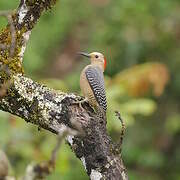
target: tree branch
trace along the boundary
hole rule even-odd
[[[24,180],[31,180],[44,179],[53,172],[55,166],[56,160],[57,157],[56,157],[60,147],[63,139],[68,135],[76,135],[79,133],[71,129],[64,126],[64,128],[62,130],[61,134],[58,134],[57,143],[51,154],[51,157],[49,161],[43,162],[36,164],[31,164],[27,166],[26,173],[23,179]]]
[[[11,84],[7,88],[7,92],[0,98],[0,109],[9,112],[22,118],[29,122],[54,133],[59,134],[63,131],[64,127],[74,129],[83,132],[83,135],[67,135],[66,139],[77,157],[81,160],[87,173],[90,177],[91,180],[108,179],[114,180],[120,179],[124,180],[128,179],[127,174],[122,161],[121,156],[116,153],[116,148],[107,133],[106,126],[106,118],[103,119],[97,116],[88,103],[83,104],[84,111],[74,102],[76,102],[82,99],[82,97],[72,94],[68,94],[50,89],[24,76],[23,77],[22,59],[30,33],[43,11],[49,9],[55,2],[55,0],[37,0],[33,1],[29,0],[21,0],[19,7],[12,16],[14,26],[15,28],[16,44],[13,57],[7,48],[1,49],[0,58],[0,65],[7,65],[9,74],[4,70],[0,70],[0,85],[10,80]],[[11,47],[12,43],[13,42],[8,40],[11,39],[10,26],[9,26],[0,33],[0,43]]]
[[[84,136],[75,137],[73,136],[67,136],[67,140],[72,149],[75,153],[78,158],[82,161],[89,176],[93,179],[93,177],[104,177],[107,179],[115,179],[119,176],[119,179],[125,179],[125,169],[122,162],[121,158],[116,153],[116,149],[113,143],[110,138],[107,134],[106,129],[106,119],[100,119],[93,111],[88,104],[83,104],[86,111],[82,112],[81,108],[73,103],[77,101],[82,97],[77,96],[73,94],[68,94],[60,92],[57,92],[37,83],[32,81],[32,80],[21,75],[18,75],[13,77],[14,84],[9,88],[7,93],[4,97],[0,102],[0,109],[4,110],[23,118],[27,121],[37,125],[41,128],[46,129],[54,133],[60,133],[64,128],[64,126],[72,128],[77,128],[74,126],[74,122],[80,125],[84,133]]]

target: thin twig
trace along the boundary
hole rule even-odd
[[[59,132],[57,139],[57,143],[51,154],[51,159],[49,160],[49,164],[53,166],[55,166],[56,159],[58,151],[59,151],[60,147],[61,144],[63,139],[68,135],[74,135],[72,136],[77,135],[80,133],[72,129],[65,126],[64,125],[61,131],[62,132]]]
[[[5,49],[9,49],[10,47],[10,57],[13,57],[15,51],[16,41],[16,33],[14,23],[12,17],[12,11],[0,11],[0,16],[2,16],[6,17],[10,26],[11,38],[11,43],[10,45],[0,44],[0,49],[5,50]]]
[[[58,152],[60,148],[62,142],[64,138],[68,135],[73,135],[73,136],[78,134],[78,132],[72,129],[65,126],[62,126],[62,128],[58,135],[57,139],[57,143],[55,147],[52,151],[50,160],[46,162],[42,162],[38,164],[32,165],[28,165],[26,172],[26,174],[23,179],[24,180],[30,180],[28,179],[34,180],[38,178],[39,179],[43,179],[47,176],[51,174],[55,167],[55,165],[57,157]]]
[[[11,36],[11,40],[10,53],[10,57],[13,57],[15,51],[16,41],[16,33],[14,23],[12,17],[12,15],[8,15],[7,18],[10,25]]]
[[[6,95],[7,90],[10,86],[12,82],[10,81],[12,80],[7,80],[7,81],[1,84],[0,82],[0,99]],[[1,65],[0,68],[0,72],[4,72],[7,76],[10,76],[10,72],[8,66],[6,65]]]
[[[121,119],[121,115],[120,112],[116,111],[115,112],[116,116],[117,116],[121,123],[122,127],[119,141],[117,144],[116,149],[117,149],[119,153],[121,153],[122,145],[124,137],[125,131],[126,127],[125,129],[125,124],[122,118]]]
[[[0,11],[0,16],[3,16],[7,18],[10,28],[11,36],[11,43],[10,45],[6,44],[2,44],[1,42],[0,47],[1,50],[11,49],[9,50],[10,52],[10,57],[13,57],[15,51],[16,41],[16,34],[14,25],[12,17],[12,11]],[[9,87],[11,83],[11,81],[9,80],[7,81],[2,84],[0,84],[0,98],[1,98],[5,95],[6,95],[7,90]],[[7,66],[2,66],[1,64],[0,71],[6,71],[4,72],[8,75],[10,74],[9,70]]]

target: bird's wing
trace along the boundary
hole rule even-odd
[[[98,103],[100,107],[102,107],[105,112],[106,112],[107,106],[106,96],[105,91],[104,78],[102,70],[98,67],[90,67],[92,66],[88,67],[85,71],[86,77],[91,88]]]

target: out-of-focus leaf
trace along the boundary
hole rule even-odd
[[[108,123],[107,121],[108,127],[108,129],[115,131],[116,131],[120,132],[122,128],[122,126],[120,120],[115,116],[115,112],[113,111],[108,111],[107,114]],[[131,114],[125,113],[122,111],[121,112],[121,116],[126,126],[127,127],[133,125],[135,120],[133,116]]]
[[[5,24],[6,26],[8,22],[7,21],[5,18],[6,17],[2,17],[1,15],[0,20],[0,32],[5,26]]]
[[[3,146],[6,144],[9,139],[9,133],[6,133],[10,131],[10,127],[8,123],[8,119],[9,115],[6,113],[2,111],[0,111],[0,145]]]
[[[178,132],[180,132],[180,114],[174,114],[172,115],[171,115],[168,117],[165,125],[168,132],[174,134]]]
[[[6,0],[1,0],[1,7],[0,5],[1,10],[14,9],[18,6],[19,2],[19,0],[8,1]]]
[[[69,170],[70,172],[70,167],[69,158],[71,154],[70,151],[71,151],[67,145],[64,144],[66,143],[63,143],[60,150],[58,156],[57,161],[56,165],[57,164],[56,168],[57,170],[58,171],[63,175],[67,173]]]
[[[110,101],[115,100],[113,99],[118,100],[116,99],[122,97],[125,93],[125,88],[123,86],[119,85],[110,85],[112,86],[108,86],[106,89],[106,93],[107,97],[109,100]]]
[[[130,100],[121,105],[122,110],[131,114],[139,114],[147,116],[152,114],[156,109],[156,104],[153,100],[147,99],[134,99]]]
[[[129,95],[134,96],[143,96],[148,93],[151,89],[152,87],[153,91],[153,94],[156,96],[160,96],[163,92],[165,87],[169,80],[169,75],[167,67],[163,64],[157,63],[144,63],[146,64],[137,65],[133,67],[123,71],[116,75],[114,79],[113,80],[113,84],[119,84],[124,85]]]
[[[164,158],[162,154],[162,153],[152,150],[150,151],[146,151],[141,154],[137,160],[137,163],[140,165],[147,167],[151,167],[158,168],[162,166],[164,162]]]
[[[141,172],[133,169],[129,169],[128,171],[128,175],[129,179],[136,180],[145,180],[143,179],[149,180],[153,180],[151,179],[156,180],[160,180],[161,179],[159,175],[155,172],[149,172],[148,176],[147,177],[147,173],[142,171]]]

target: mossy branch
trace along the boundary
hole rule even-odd
[[[18,9],[10,13],[12,19],[12,23],[15,29],[15,35],[16,41],[13,56],[8,47],[12,46],[12,42],[11,24],[7,25],[7,27],[0,32],[0,43],[6,46],[8,48],[2,48],[0,55],[0,86],[9,83],[5,92],[0,98],[0,109],[2,110],[18,116],[33,124],[57,134],[61,133],[64,127],[74,129],[83,132],[83,134],[75,136],[69,134],[66,138],[68,142],[75,154],[82,162],[87,173],[90,177],[91,180],[105,179],[109,179],[113,180],[118,179],[127,180],[127,174],[120,156],[116,152],[116,148],[107,133],[106,124],[106,119],[99,118],[89,105],[87,103],[83,105],[84,111],[76,104],[74,103],[83,98],[73,94],[68,94],[50,89],[45,86],[35,82],[27,77],[23,76],[22,62],[25,49],[32,29],[40,17],[42,12],[50,8],[55,4],[56,0],[21,0]]]
[[[73,94],[67,94],[62,92],[58,92],[48,88],[46,86],[39,84],[24,76],[19,74],[13,76],[13,82],[9,88],[8,87],[7,93],[0,102],[0,109],[6,111],[23,118],[27,121],[37,125],[38,127],[46,129],[54,133],[59,134],[64,128],[64,126],[73,129],[79,130],[79,127],[83,132],[83,136],[67,136],[67,140],[73,150],[78,158],[82,161],[88,174],[91,178],[96,177],[98,179],[102,178],[109,179],[127,179],[126,172],[120,156],[116,152],[116,147],[113,143],[110,138],[107,134],[106,127],[106,119],[100,119],[94,112],[88,104],[83,105],[85,111],[83,111],[75,102],[82,98]]]

